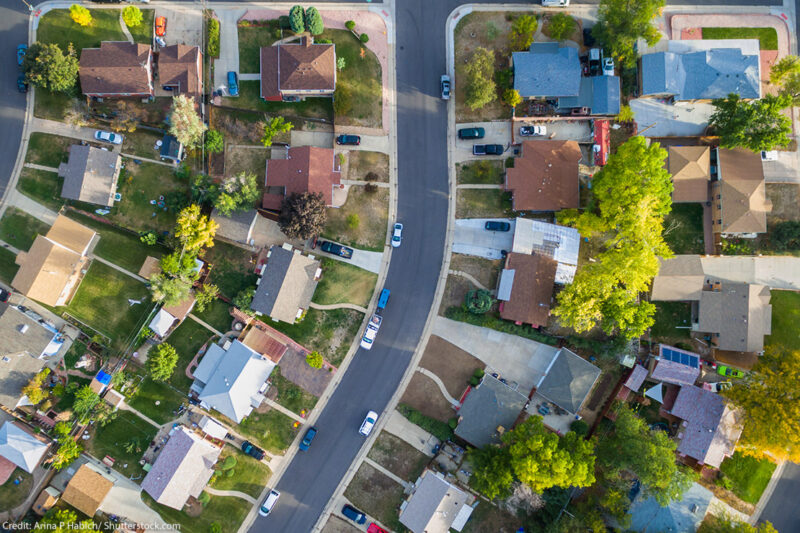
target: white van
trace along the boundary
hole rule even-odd
[[[275,505],[277,501],[280,496],[280,492],[272,489],[265,500],[259,509],[259,515],[266,517],[271,511]]]
[[[569,0],[542,0],[542,7],[565,7],[569,5]]]

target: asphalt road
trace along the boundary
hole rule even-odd
[[[25,95],[18,92],[16,84],[17,74],[16,45],[28,42],[28,10],[21,1],[3,0],[0,4],[0,48],[2,52],[0,56],[0,123],[0,192],[1,199],[9,183],[18,152],[22,134],[26,102]]]
[[[800,512],[797,505],[800,488],[800,464],[788,463],[784,469],[783,473],[772,495],[760,517],[760,522],[770,521],[780,533],[787,533],[800,531]]]

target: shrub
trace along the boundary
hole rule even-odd
[[[141,9],[136,6],[131,5],[124,8],[122,12],[122,17],[124,22],[126,26],[131,27],[135,27],[140,25],[143,21],[143,17]]]
[[[78,4],[74,4],[70,6],[70,16],[73,21],[81,26],[89,26],[92,22],[92,15],[88,9]]]
[[[481,368],[477,368],[474,373],[473,376],[479,379],[481,379],[485,374],[485,370]]]
[[[315,43],[320,44],[331,44],[334,42],[330,39],[315,39]]]
[[[196,499],[204,506],[205,506],[209,503],[210,499],[210,495],[206,492],[202,492],[200,496]]]
[[[365,33],[361,33],[359,37],[359,39],[362,43],[366,44],[369,40],[369,36]]]
[[[521,96],[517,90],[509,88],[504,91],[503,96],[503,101],[511,107],[516,107],[522,100]]]
[[[490,310],[494,302],[494,300],[488,290],[481,289],[477,289],[468,292],[465,297],[465,305],[468,311],[475,314],[484,314]]]
[[[511,82],[513,75],[513,70],[514,69],[510,68],[505,69],[497,70],[494,77],[496,86],[500,90],[510,89],[513,88]]]
[[[474,314],[459,306],[451,306],[445,312],[445,317],[450,319],[469,323],[477,326],[484,327],[511,334],[517,335],[540,342],[551,345],[555,345],[559,342],[556,338],[541,332],[528,325],[517,325],[511,322],[500,319],[490,313],[479,315]]]
[[[364,189],[365,193],[370,194],[375,194],[378,190],[378,186],[373,183],[367,183],[364,187]]]
[[[480,382],[480,378],[477,377],[473,375],[469,378],[468,382],[470,386],[474,387],[478,386]]]
[[[533,36],[538,27],[538,21],[535,15],[522,15],[513,20],[510,39],[513,51],[527,51],[530,47],[533,41]]]
[[[208,22],[208,32],[207,55],[211,57],[218,57],[220,50],[220,24],[218,20],[212,17]]]
[[[322,17],[315,7],[309,7],[305,12],[305,29],[312,35],[320,35],[324,30],[324,25]]]
[[[410,406],[403,404],[399,404],[396,409],[411,422],[419,426],[435,436],[440,440],[445,441],[453,437],[453,431],[447,423],[428,417]]]
[[[306,361],[309,366],[316,369],[322,368],[323,364],[323,358],[321,354],[317,351],[313,351],[306,355]]]
[[[339,56],[336,61],[337,69],[338,70],[343,70],[346,66],[346,58],[343,56]]]
[[[623,105],[620,107],[620,111],[616,118],[617,122],[621,123],[625,123],[630,122],[634,120],[634,113],[629,105]]]
[[[579,435],[584,436],[588,434],[589,427],[587,423],[583,420],[574,420],[570,425],[570,430],[574,432]]]
[[[298,5],[294,5],[290,10],[289,15],[289,19],[290,29],[295,33],[301,33],[305,31],[305,13],[302,7]]]
[[[235,456],[231,455],[232,456],[227,456],[220,467],[221,470],[232,470],[237,464],[237,460]]]
[[[346,219],[347,224],[349,228],[354,229],[358,228],[360,224],[360,219],[358,215],[359,214],[353,213],[349,215],[348,215]]]
[[[458,423],[458,419],[457,417],[453,417],[448,420],[448,426],[452,429],[454,430],[457,427]]]
[[[557,13],[551,17],[548,29],[550,34],[550,37],[558,41],[562,41],[571,36],[575,29],[576,25],[575,19],[565,13]]]
[[[353,20],[349,20],[345,22],[345,26],[348,30],[352,32],[355,28],[356,24]]]
[[[284,15],[280,15],[278,19],[278,27],[281,29],[291,29],[291,25],[289,16]]]

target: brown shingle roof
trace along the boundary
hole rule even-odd
[[[672,177],[674,187],[673,196],[673,202],[708,202],[710,173],[710,156],[711,148],[706,146],[671,146],[668,151],[669,155],[666,166]]]
[[[148,279],[153,275],[161,272],[160,262],[158,258],[150,256],[147,256],[143,264],[138,273],[139,276]]]
[[[282,357],[286,352],[288,348],[287,344],[269,331],[253,326],[247,332],[241,342],[246,346],[276,363],[279,363]]]
[[[538,254],[532,255],[513,253],[507,255],[505,270],[514,270],[514,276],[510,299],[503,304],[500,314],[503,319],[530,324],[537,326],[546,324],[549,317],[557,263],[554,259]]]
[[[194,307],[196,299],[193,293],[188,298],[177,304],[172,306],[164,306],[162,309],[180,321],[184,320]]]
[[[159,85],[177,87],[173,94],[184,94],[195,98],[195,102],[199,102],[202,71],[201,72],[202,55],[198,47],[178,44],[169,46],[160,49],[158,60]]]
[[[111,481],[93,469],[87,464],[83,464],[69,482],[62,496],[63,500],[88,516],[93,517],[101,504],[113,485]]]
[[[152,54],[150,46],[125,42],[104,41],[99,48],[85,48],[81,51],[80,62],[80,82],[83,93],[89,95],[116,95],[120,96],[153,95],[151,70]]]
[[[513,192],[513,209],[519,211],[556,211],[568,208],[577,208],[579,204],[579,189],[578,166],[582,156],[577,141],[559,141],[543,140],[541,141],[523,141],[522,146],[522,155],[514,160],[514,167],[506,170],[505,189]]]
[[[71,145],[69,152],[69,162],[60,164],[58,175],[64,177],[61,196],[65,198],[109,207],[113,206],[121,163],[121,157],[117,153],[85,145]]]
[[[314,92],[331,93],[335,90],[336,78],[336,61],[335,46],[331,44],[314,44],[306,37],[299,43],[291,43],[261,48],[261,96],[265,99],[275,98],[286,92]]]
[[[334,169],[334,151],[331,149],[307,146],[289,148],[288,153],[288,159],[271,159],[267,161],[266,176],[266,187],[285,187],[285,194],[309,192],[322,194],[326,205],[332,205],[333,197],[333,187],[340,184],[341,173]],[[275,209],[280,207],[279,201],[282,196],[266,192],[262,200],[262,206],[266,209]]]
[[[745,149],[728,150],[720,148],[718,152],[718,160],[720,181],[713,183],[713,217],[715,221],[721,218],[722,224],[714,224],[715,232],[740,233],[766,233],[766,213],[771,210],[772,205],[766,196],[764,176],[760,155]],[[720,201],[715,197],[721,195],[721,210],[718,206]]]

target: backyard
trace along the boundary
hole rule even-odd
[[[776,346],[781,345],[791,350],[800,350],[800,293],[792,291],[772,290],[770,302],[772,309],[772,324],[771,335],[765,337],[765,346]]]
[[[272,475],[270,468],[264,463],[259,461],[227,444],[223,449],[217,463],[217,471],[210,486],[218,490],[227,490],[238,491],[248,494],[254,498],[258,498]],[[236,458],[236,465],[228,471],[220,471],[219,468],[229,456]]]
[[[403,531],[403,527],[399,520],[398,508],[404,499],[404,487],[367,463],[362,463],[345,491],[344,495],[353,505],[396,531]]]
[[[87,452],[99,459],[103,459],[107,455],[115,459],[114,468],[128,477],[139,481],[144,475],[144,471],[138,463],[141,457],[155,437],[158,429],[130,411],[120,411],[117,417],[105,426],[95,425],[92,439],[86,442]]]
[[[254,288],[257,277],[254,272],[254,265],[253,254],[249,251],[236,246],[215,240],[213,247],[207,249],[202,258],[211,265],[210,283],[216,284],[219,288],[221,293],[229,298],[233,298],[242,290],[248,288]]]
[[[352,303],[363,307],[367,306],[373,293],[377,280],[377,274],[368,271],[344,262],[322,257],[321,262],[323,273],[315,291],[313,301],[320,304]]]
[[[459,189],[457,193],[456,218],[485,218],[505,217],[512,216],[512,210],[511,193],[496,189],[483,190],[479,189]]]
[[[131,398],[126,398],[126,403],[157,423],[164,424],[178,417],[174,412],[183,402],[186,395],[175,389],[166,383],[161,383],[153,381],[150,377],[145,377],[138,388],[138,392]]]
[[[68,148],[72,145],[78,142],[74,139],[67,137],[45,133],[37,132],[33,132],[30,136],[29,142],[26,154],[25,162],[54,168],[58,168],[59,164],[68,160]]]
[[[219,331],[224,333],[230,330],[233,320],[229,312],[231,305],[219,299],[216,299],[208,305],[204,311],[200,312],[195,307],[193,314]]]
[[[740,452],[735,452],[731,457],[725,458],[719,469],[730,482],[732,492],[741,499],[752,504],[757,504],[768,483],[777,465],[765,459],[757,459],[751,456],[744,455]]]
[[[179,525],[181,533],[207,533],[217,527],[212,528],[212,524],[218,524],[218,531],[228,532],[237,530],[252,506],[247,501],[234,497],[211,496],[209,503],[205,507],[195,503],[190,509],[191,515],[185,511],[176,509],[157,503],[146,493],[142,492],[141,497],[144,502],[158,513],[166,523]]]
[[[504,184],[504,179],[505,169],[504,162],[500,160],[482,160],[465,163],[458,163],[456,166],[458,184]]]
[[[368,457],[399,477],[413,483],[423,471],[430,458],[398,437],[386,431],[382,431],[368,453]]]
[[[8,480],[2,485],[0,485],[0,512],[8,511],[23,503],[30,494],[33,489],[33,476],[20,468],[15,468]],[[19,480],[18,484],[13,483],[15,480]]]
[[[653,325],[650,330],[650,335],[652,339],[670,342],[674,340],[687,340],[690,336],[690,325],[691,315],[690,304],[685,302],[670,302],[658,301],[653,303],[656,308]]]
[[[276,392],[276,397],[273,399],[279,404],[295,413],[300,414],[304,410],[307,414],[313,409],[316,404],[318,399],[313,395],[285,378],[281,375],[280,366],[276,366],[273,370],[269,378],[272,387]]]
[[[484,501],[480,502],[471,515],[470,518],[462,530],[462,533],[494,533],[498,531],[517,531],[523,524],[522,520],[516,516],[503,509]]]
[[[703,209],[702,205],[698,203],[673,203],[671,212],[664,218],[664,239],[674,254],[704,254]]]
[[[193,380],[186,376],[185,370],[196,354],[199,349],[215,335],[212,332],[191,318],[187,317],[180,325],[177,329],[170,334],[165,343],[167,343],[175,348],[179,356],[178,361],[169,382],[174,387],[188,394],[190,388]]]
[[[129,27],[129,31],[134,38],[135,42],[143,44],[152,44],[153,21],[154,17],[154,9],[143,9],[141,10],[143,17],[142,23],[134,27]]]
[[[363,319],[363,314],[357,311],[346,309],[339,309],[322,311],[313,308],[308,310],[304,319],[294,324],[288,324],[284,322],[272,321],[269,326],[282,332],[310,350],[316,350],[330,363],[335,366],[339,365],[346,355],[352,341],[356,335]]]
[[[63,184],[63,178],[59,177],[55,172],[50,172],[37,169],[27,168],[23,168],[20,174],[17,184],[17,188],[21,193],[54,211],[59,211],[65,202],[61,197],[61,192]]]
[[[230,144],[225,148],[224,156],[225,158],[225,176],[233,176],[241,172],[247,172],[255,174],[259,184],[263,184],[265,179],[266,165],[266,161],[270,154],[271,150],[262,146],[234,146]]]
[[[33,243],[37,234],[45,235],[51,226],[15,207],[9,207],[6,212],[0,220],[0,240],[1,240],[22,251],[28,251]]]
[[[136,164],[130,159],[124,159],[125,169],[120,174],[117,190],[123,198],[112,207],[108,218],[117,225],[139,231],[155,230],[159,233],[172,231],[175,225],[177,214],[167,207],[160,207],[156,204],[172,192],[178,192],[188,198],[188,183],[177,178],[171,168],[159,164],[144,162]]]
[[[159,153],[156,149],[156,142],[163,138],[163,133],[161,133],[137,127],[137,131],[125,133],[123,137],[123,141],[122,152],[126,154],[154,159],[158,159]]]
[[[327,220],[322,236],[346,245],[368,250],[383,252],[385,244],[388,219],[388,210],[389,190],[385,188],[380,188],[373,192],[367,192],[365,187],[357,186],[350,186],[345,204],[339,208],[326,208]]]

